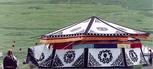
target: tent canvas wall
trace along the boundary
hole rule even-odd
[[[135,65],[141,65],[148,64],[146,59],[145,59],[142,51],[141,48],[89,48],[71,49],[56,49],[50,48],[49,50],[48,46],[47,46],[39,45],[41,46],[37,46],[29,48],[29,52],[27,57],[30,57],[30,61],[34,64],[40,68],[52,68],[69,67],[79,68],[92,67],[100,67],[104,68],[111,67],[118,68],[131,67]]]

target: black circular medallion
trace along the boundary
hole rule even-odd
[[[69,63],[73,62],[75,57],[75,51],[67,51],[65,55],[64,56],[64,62]]]
[[[104,50],[100,51],[98,55],[98,59],[105,64],[106,62],[107,64],[112,61],[113,57],[111,51],[109,50]]]

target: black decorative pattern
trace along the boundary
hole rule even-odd
[[[123,53],[121,52],[119,56],[117,58],[111,65],[112,66],[124,66],[125,65],[124,60]]]
[[[70,51],[66,52],[67,53],[63,56],[65,57],[63,58],[65,63],[70,63],[74,61],[75,55],[75,51]]]
[[[52,55],[50,55],[46,60],[39,64],[41,67],[51,67],[52,57]]]
[[[98,55],[98,59],[105,64],[106,62],[107,64],[112,61],[113,57],[111,51],[109,50],[104,50],[100,51]]]
[[[56,55],[54,59],[53,60],[53,65],[51,66],[55,67],[59,67],[64,65],[57,55]]]
[[[126,62],[128,66],[133,65],[133,63],[130,59],[129,57],[128,59],[128,56],[125,52]]]
[[[129,55],[131,59],[133,62],[137,62],[138,61],[138,57],[135,51],[134,53],[134,50],[130,50],[129,53]]]
[[[105,27],[97,27],[97,30],[102,31],[107,31],[109,30]]]
[[[102,65],[101,64],[97,62],[95,58],[90,54],[92,53],[87,54],[89,55],[88,60],[88,66],[90,67],[94,67]]]
[[[77,67],[84,67],[84,53],[82,53],[82,54],[74,63],[73,65],[72,63],[72,66]]]

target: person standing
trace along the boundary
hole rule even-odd
[[[150,65],[152,65],[153,57],[153,53],[151,49],[149,51],[149,61]]]
[[[8,49],[7,56],[4,57],[3,62],[3,68],[6,69],[17,69],[17,59],[13,54],[12,50],[10,49],[9,51]]]

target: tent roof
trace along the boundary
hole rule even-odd
[[[131,35],[133,37],[138,36],[136,37],[140,36],[142,37],[150,35],[148,33],[136,30],[131,29],[126,27],[115,24],[101,19],[95,16],[93,16],[79,23],[68,26],[64,28],[58,30],[54,32],[46,34],[42,36],[42,39],[57,38],[73,37],[85,35],[88,36],[92,35],[97,36],[127,36]]]

